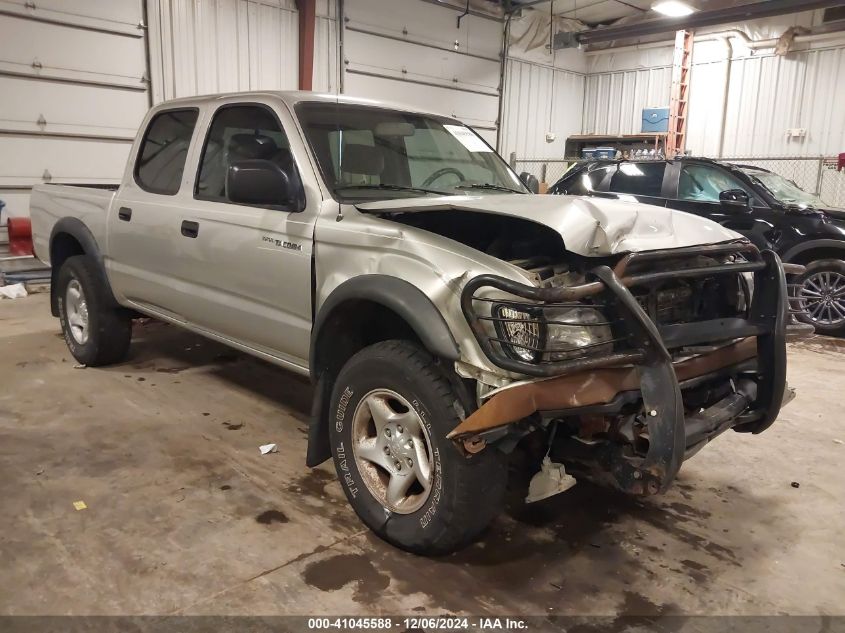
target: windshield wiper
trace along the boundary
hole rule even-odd
[[[334,188],[335,192],[342,190],[373,190],[396,191],[401,191],[418,192],[441,195],[450,195],[448,192],[426,188],[383,183],[379,184],[369,184],[347,185],[342,185]]]
[[[522,194],[525,192],[505,186],[489,183],[469,183],[467,184],[460,184],[454,187],[457,189],[480,189],[504,191]]]

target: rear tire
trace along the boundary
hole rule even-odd
[[[94,261],[87,254],[69,257],[62,265],[58,273],[56,293],[59,316],[63,334],[70,352],[78,362],[87,366],[100,366],[119,362],[126,357],[130,343],[132,323],[128,312],[118,306],[114,306]]]
[[[492,447],[473,455],[466,455],[445,435],[460,422],[459,413],[462,409],[448,379],[429,354],[408,341],[393,340],[378,343],[364,349],[351,358],[342,369],[333,388],[330,412],[330,442],[336,470],[347,499],[362,521],[381,538],[397,547],[417,554],[438,555],[453,552],[472,542],[503,508],[508,468],[504,456]]]
[[[814,326],[817,333],[832,336],[845,336],[845,261],[834,259],[826,259],[812,262],[807,265],[805,273],[799,277],[798,281],[802,286],[798,289],[799,295],[803,300],[800,305],[810,313],[799,315],[799,319]]]

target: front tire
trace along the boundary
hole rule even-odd
[[[799,319],[814,326],[817,333],[832,336],[845,336],[845,261],[834,259],[827,259],[813,262],[807,265],[805,273],[798,279],[801,308],[808,313],[800,315]]]
[[[62,265],[57,276],[57,299],[59,316],[64,338],[71,353],[78,362],[87,366],[101,366],[118,362],[126,358],[131,338],[131,319],[124,309],[111,305],[107,292],[94,261],[87,254],[69,257]]]
[[[469,457],[444,436],[460,422],[461,407],[449,381],[430,355],[410,342],[394,340],[375,344],[354,355],[342,369],[334,386],[331,400],[330,441],[337,474],[349,502],[362,521],[381,538],[397,547],[417,554],[436,555],[453,552],[470,543],[502,509],[506,486],[506,462],[503,455],[491,447]]]

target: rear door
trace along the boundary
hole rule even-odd
[[[138,305],[181,319],[180,297],[174,294],[174,281],[179,269],[178,213],[186,163],[199,116],[199,108],[182,107],[163,110],[154,114],[148,123],[129,170],[110,210],[106,262],[112,286],[116,294]]]
[[[775,227],[778,219],[774,216],[777,212],[768,207],[752,189],[728,171],[714,164],[691,162],[679,162],[675,167],[677,175],[676,185],[670,193],[667,203],[669,207],[708,218],[747,237],[759,248],[764,249],[771,248],[778,239],[780,233]],[[719,198],[721,192],[736,189],[744,190],[751,200],[751,208],[741,209],[723,205]]]
[[[663,194],[664,190],[664,180],[667,176],[666,161],[646,161],[642,162],[622,162],[617,165],[616,170],[610,178],[607,191],[617,194],[623,199],[628,198],[642,203],[660,206],[665,206],[666,200]]]

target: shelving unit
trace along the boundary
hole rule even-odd
[[[641,149],[665,150],[667,133],[639,133],[641,134],[618,135],[574,135],[569,137],[566,142],[566,157],[581,157],[583,148],[595,146],[611,146],[623,152],[629,152]]]

